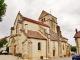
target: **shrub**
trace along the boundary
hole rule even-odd
[[[9,53],[9,47],[6,47],[6,49]]]

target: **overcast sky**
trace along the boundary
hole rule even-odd
[[[5,19],[1,22],[0,23],[0,38],[7,36],[11,35],[10,34],[10,29],[14,24],[14,22],[19,11],[20,11],[23,16],[33,19],[38,21],[38,19],[42,11],[43,10],[49,13],[50,13],[50,8],[51,10],[51,14],[57,18],[58,25],[60,26],[62,33],[63,36],[69,39],[68,41],[71,45],[75,46],[76,45],[75,42],[74,38],[73,38],[75,33],[75,29],[77,28],[79,32],[80,28],[80,0],[5,0],[6,5],[7,3],[7,8],[6,12],[5,17],[2,18]]]

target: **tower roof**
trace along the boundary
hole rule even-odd
[[[49,13],[43,10],[39,17],[39,19],[46,15],[48,15],[48,14],[52,16],[57,19],[57,18],[52,15]]]

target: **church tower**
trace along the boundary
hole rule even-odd
[[[53,30],[56,34],[57,32],[57,18],[48,13],[44,11],[43,10],[39,18],[39,22],[41,22],[49,26],[51,30]]]

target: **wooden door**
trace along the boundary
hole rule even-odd
[[[53,50],[53,56],[55,56],[55,50]]]
[[[16,46],[14,46],[14,55],[16,52]]]

